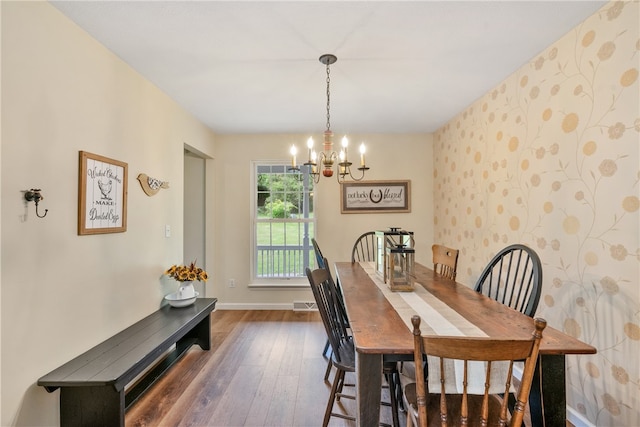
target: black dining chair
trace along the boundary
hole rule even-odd
[[[542,268],[540,259],[536,252],[527,246],[520,244],[514,244],[504,248],[496,254],[482,272],[474,288],[478,292],[506,305],[532,318],[538,307],[542,286]],[[515,397],[512,392],[508,397],[509,408],[513,408],[515,404]]]
[[[318,268],[323,268],[325,267],[324,262],[324,257],[320,248],[315,238],[312,238],[311,240],[314,251],[316,262],[317,269]]]
[[[475,286],[476,291],[531,317],[535,314],[539,302],[542,285],[542,268],[540,259],[536,252],[527,246],[520,244],[515,244],[506,247],[497,253],[482,272]]]
[[[323,255],[318,243],[315,238],[311,239],[314,250],[314,252],[316,259],[317,267],[322,268],[329,269],[326,258]],[[327,366],[324,377],[325,381],[327,381],[329,377],[333,364],[332,363],[332,358],[328,356],[328,352],[331,348],[328,338],[323,349],[322,355],[327,357],[328,361]],[[340,291],[338,295],[339,298],[340,308],[344,314],[343,319],[346,319],[346,310],[344,307]],[[339,291],[339,284],[336,280],[336,286]],[[348,328],[348,323],[346,323],[344,327]],[[330,276],[330,270],[329,273]]]
[[[364,233],[357,238],[352,248],[352,262],[358,262],[375,261],[376,257],[376,240],[375,231],[370,231]]]
[[[353,339],[346,326],[348,320],[345,313],[339,308],[341,297],[328,269],[322,268],[312,271],[306,267],[306,273],[314,295],[332,350],[332,363],[336,370],[323,421],[323,427],[327,426],[332,416],[354,421],[356,417],[333,411],[334,403],[342,398],[355,399],[354,395],[343,393],[345,373],[350,372],[355,372],[355,347]],[[390,402],[380,402],[384,405],[391,407],[394,427],[399,426],[398,409],[395,390],[397,386],[396,382],[398,377],[397,364],[393,362],[383,362],[383,373],[389,386]],[[325,257],[324,264],[328,264]]]

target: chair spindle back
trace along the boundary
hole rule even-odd
[[[376,240],[375,231],[370,231],[360,235],[354,244],[352,251],[352,262],[360,262],[375,261],[376,257]]]
[[[450,279],[455,280],[456,276],[457,265],[459,250],[453,249],[442,245],[434,244],[432,247],[434,270],[437,273]]]
[[[417,405],[418,409],[418,419],[420,427],[456,425],[494,425],[519,427],[522,423],[537,360],[540,341],[547,322],[543,319],[535,319],[533,332],[530,339],[501,338],[446,336],[422,336],[420,329],[421,318],[415,314],[411,320],[413,326]],[[519,360],[525,360],[524,370],[518,391],[516,404],[512,414],[509,415],[507,399],[498,399],[489,392],[492,379],[491,364],[508,362],[508,366],[504,388],[504,397],[510,392],[513,362]],[[427,393],[426,382],[417,380],[424,377],[422,360],[426,356],[439,358],[440,390],[431,390]],[[479,361],[486,361],[486,373],[484,377],[484,392],[480,394],[473,394],[467,389],[470,365]],[[462,360],[463,377],[461,393],[454,394],[447,387],[447,375],[451,373],[445,364],[446,359]]]
[[[537,253],[527,246],[519,244],[515,244],[502,249],[490,262],[483,271],[475,287],[476,291],[519,311],[531,317],[535,314],[539,302],[542,283],[542,266]]]
[[[335,357],[339,359],[341,353],[340,348],[344,343],[345,340],[350,340],[349,335],[347,330],[348,324],[344,310],[341,304],[341,299],[336,286],[331,276],[328,268],[320,268],[312,271],[306,267],[306,273],[314,295],[328,338],[330,344]]]

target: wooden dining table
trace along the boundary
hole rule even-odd
[[[335,262],[334,266],[337,279],[342,291],[356,349],[356,378],[357,426],[378,426],[380,409],[380,389],[382,385],[382,362],[395,356],[400,360],[411,360],[414,345],[412,332],[408,326],[410,315],[405,308],[401,311],[402,317],[389,299],[389,294],[376,275],[375,266],[370,263]],[[434,304],[437,310],[456,314],[464,322],[471,324],[491,338],[505,336],[529,338],[534,328],[533,319],[496,301],[478,293],[466,286],[437,274],[431,269],[416,263],[415,268],[415,287],[421,286],[439,304]],[[566,426],[566,385],[565,354],[595,354],[595,348],[548,325],[543,333],[537,366],[529,400],[529,407],[533,426]]]

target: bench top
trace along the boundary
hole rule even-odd
[[[113,385],[119,392],[152,362],[159,357],[188,332],[209,315],[215,308],[217,298],[198,298],[194,304],[188,307],[176,308],[166,305],[136,323],[40,378],[37,383],[51,392],[60,387]]]

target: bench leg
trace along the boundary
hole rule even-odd
[[[119,392],[110,386],[64,387],[61,388],[60,399],[60,414],[61,426],[67,427],[84,426],[117,426],[124,427],[125,399],[125,395],[124,391]]]
[[[186,333],[176,344],[177,349],[181,352],[192,345],[197,344],[204,350],[210,350],[211,346],[210,341],[211,332],[210,315],[208,315],[202,320],[196,326]]]

